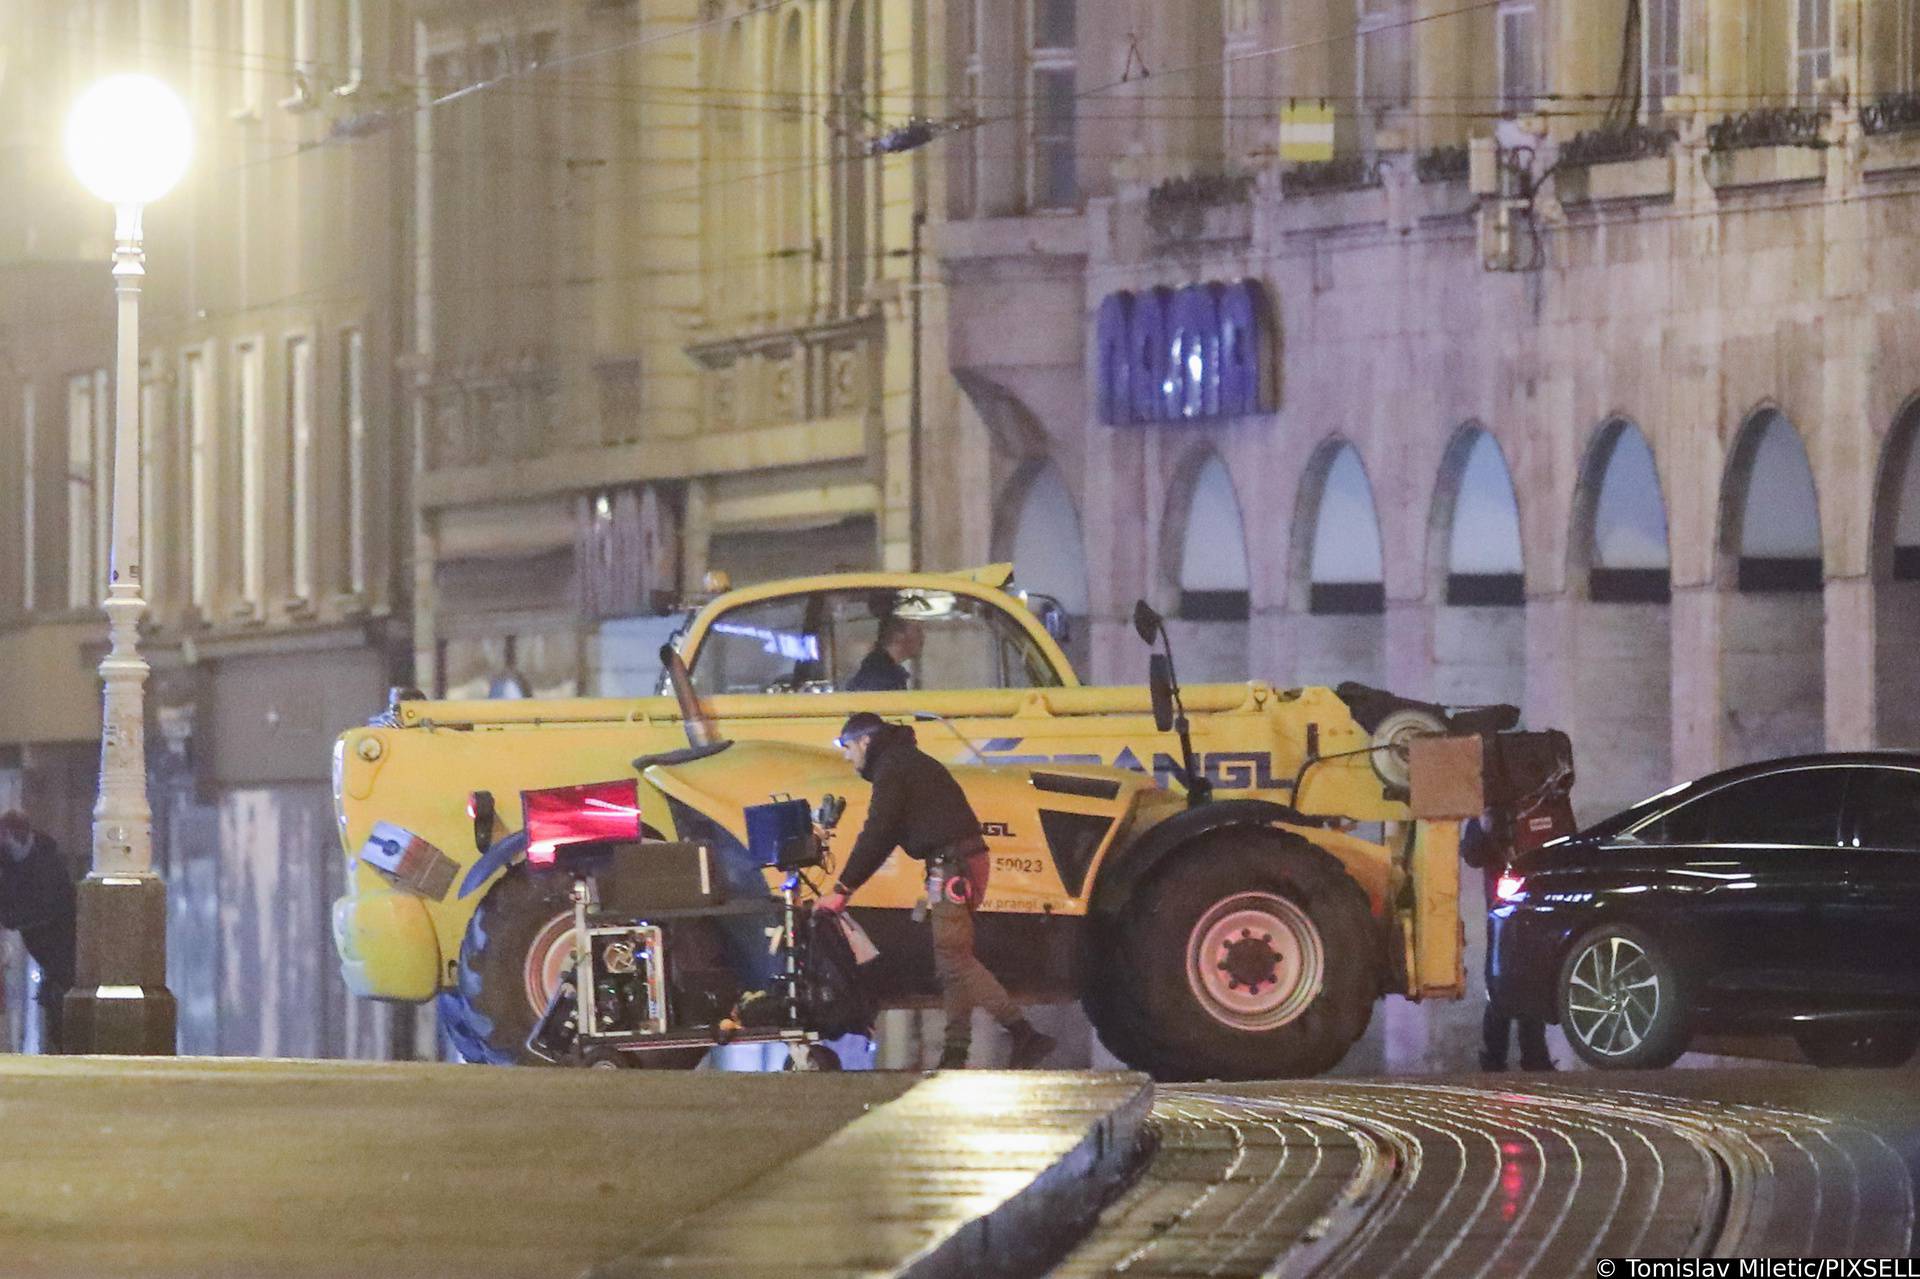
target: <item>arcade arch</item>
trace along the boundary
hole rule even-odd
[[[1250,609],[1250,578],[1242,512],[1228,469],[1217,454],[1206,449],[1190,460],[1176,481],[1168,505],[1166,549],[1169,581],[1177,594],[1173,626],[1182,677],[1195,681],[1237,682],[1250,678],[1248,644]]]
[[[1432,512],[1428,562],[1435,577],[1436,597],[1445,603],[1434,614],[1434,696],[1449,704],[1521,703],[1525,692],[1525,597],[1518,507],[1510,473],[1498,441],[1484,429],[1470,424],[1459,430],[1443,458]]]
[[[997,552],[1015,565],[1017,587],[1054,597],[1069,616],[1073,635],[1064,647],[1085,679],[1087,670],[1090,592],[1083,538],[1077,508],[1058,468],[1049,462],[1035,463],[1010,486],[1003,502]]]
[[[1582,819],[1600,816],[1671,784],[1671,641],[1668,524],[1661,483],[1652,450],[1637,424],[1618,417],[1603,424],[1590,444],[1576,493],[1575,522],[1570,541],[1574,616],[1569,630],[1570,726],[1586,749],[1579,753],[1576,798]]]
[[[1740,432],[1723,481],[1718,582],[1724,593],[1720,629],[1722,671],[1721,756],[1725,765],[1822,749],[1824,742],[1824,600],[1819,518],[1814,478],[1800,434],[1783,412],[1769,408],[1752,415]]]
[[[1916,670],[1915,653],[1920,650],[1920,402],[1908,406],[1890,435],[1882,458],[1874,524],[1873,569],[1875,592],[1875,740],[1877,745],[1920,749],[1920,670]]]
[[[1345,680],[1381,683],[1385,662],[1383,553],[1379,523],[1370,482],[1358,452],[1348,441],[1336,438],[1321,444],[1306,470],[1296,511],[1291,601],[1296,618],[1293,682],[1336,685]]]

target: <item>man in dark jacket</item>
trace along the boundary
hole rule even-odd
[[[861,711],[846,721],[838,741],[849,762],[873,785],[868,814],[836,885],[816,909],[837,913],[898,847],[927,866],[927,901],[932,923],[934,956],[947,1015],[940,1069],[964,1068],[971,1045],[972,1011],[982,1007],[1011,1033],[1011,1068],[1038,1066],[1056,1042],[1030,1025],[996,977],[975,956],[973,918],[987,887],[991,862],[978,820],[961,787],[943,764],[918,749],[912,728],[885,723],[878,715]]]
[[[62,1009],[65,996],[74,982],[76,954],[76,894],[71,871],[52,838],[33,829],[24,814],[16,810],[0,814],[0,927],[16,929],[42,974],[37,999],[43,1010],[43,1050],[54,1053],[62,1051]]]
[[[1522,1014],[1510,1016],[1491,997],[1493,963],[1491,918],[1487,930],[1486,976],[1490,993],[1483,1017],[1480,1067],[1487,1071],[1504,1071],[1507,1067],[1510,1031],[1517,1034],[1520,1051],[1520,1068],[1531,1071],[1555,1070],[1546,1042],[1544,1022],[1537,1017]],[[1483,872],[1487,906],[1490,912],[1498,903],[1497,883],[1510,868],[1514,857],[1507,833],[1510,828],[1494,810],[1490,810],[1462,825],[1460,845],[1463,862]]]
[[[882,619],[875,646],[865,657],[847,684],[846,691],[876,692],[905,690],[910,687],[910,674],[904,663],[919,658],[924,647],[925,631],[920,623],[890,613]]]

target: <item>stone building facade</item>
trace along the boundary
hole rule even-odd
[[[924,305],[924,225],[942,176],[924,153],[883,154],[877,143],[928,107],[943,68],[923,4],[889,0],[765,4],[417,3],[419,274],[413,285],[418,341],[408,357],[420,469],[415,537],[415,643],[423,684],[446,694],[616,692],[642,643],[608,620],[651,611],[721,569],[737,584],[789,574],[915,563],[915,426],[934,431],[956,402],[949,378],[923,379],[914,366],[942,370],[944,310]]]
[[[407,151],[399,138],[354,126],[379,114],[409,67],[410,30],[393,7],[353,0],[0,3],[0,112],[7,197],[0,240],[0,580],[0,800],[21,803],[84,866],[98,766],[99,694],[113,422],[112,215],[77,186],[59,149],[67,107],[88,83],[115,70],[147,70],[180,90],[195,121],[196,157],[184,182],[146,213],[148,268],[142,302],[141,449],[151,783],[157,864],[170,884],[170,969],[183,1051],[279,1055],[388,1055],[397,1045],[387,1012],[351,1002],[330,972],[328,910],[344,879],[326,777],[331,738],[381,704],[387,685],[410,678],[401,558],[408,476],[393,371],[401,339]]]
[[[1137,680],[1141,658],[1126,615],[1137,595],[1182,618],[1183,674],[1296,683],[1357,679],[1452,703],[1507,701],[1574,735],[1580,811],[1589,817],[1710,769],[1790,751],[1919,744],[1920,534],[1920,325],[1914,315],[1920,169],[1914,5],[1658,0],[1177,6],[981,0],[951,13],[951,71],[979,127],[947,141],[952,218],[938,241],[950,295],[950,361],[969,402],[954,447],[983,485],[949,498],[940,515],[967,559],[1019,550],[1027,584],[1084,603],[1096,680]],[[1423,1011],[1395,1003],[1349,1064],[1406,1068],[1468,1064],[1477,1006]],[[1265,396],[1222,413],[1239,346],[1225,318],[1232,289],[1248,281],[1267,311],[1255,328]]]
[[[0,804],[22,803],[84,865],[96,784],[114,343],[109,214],[76,186],[58,149],[68,104],[94,78],[124,68],[156,73],[184,93],[195,123],[198,154],[182,186],[148,210],[142,397],[151,777],[158,866],[169,882],[171,975],[185,1052],[387,1056],[432,1051],[432,1021],[349,1000],[336,977],[327,912],[344,876],[329,795],[329,751],[337,733],[379,711],[395,684],[475,697],[652,690],[644,660],[663,636],[652,615],[718,567],[738,581],[828,569],[917,563],[915,433],[944,434],[955,405],[926,235],[945,175],[929,154],[887,140],[931,107],[945,69],[925,0],[441,2],[350,0],[0,0],[0,494]],[[4,964],[17,1011],[24,963]]]

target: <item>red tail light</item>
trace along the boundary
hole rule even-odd
[[[537,866],[552,865],[559,846],[604,841],[630,841],[640,838],[641,828],[636,779],[522,792],[528,843],[528,863]]]
[[[1494,896],[1501,902],[1509,902],[1520,896],[1524,887],[1524,878],[1508,872],[1500,876],[1496,883]]]

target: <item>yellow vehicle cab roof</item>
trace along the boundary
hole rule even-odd
[[[977,599],[996,607],[1023,630],[1058,674],[1064,687],[1079,687],[1081,679],[1063,650],[1021,600],[1005,589],[1012,581],[1015,566],[1007,562],[947,573],[866,571],[778,579],[732,590],[702,606],[678,646],[683,656],[696,653],[714,619],[736,608],[771,599],[834,590],[922,589],[941,590]]]

